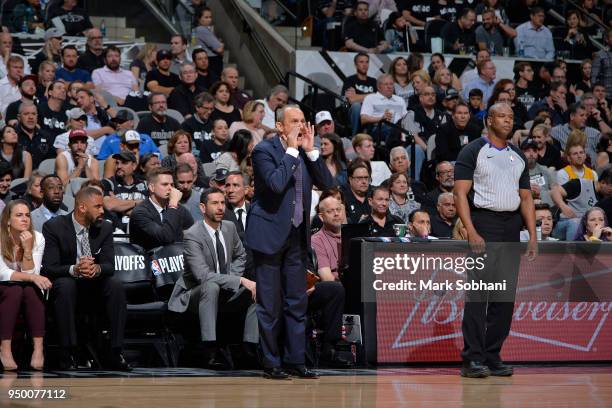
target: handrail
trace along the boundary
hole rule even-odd
[[[179,32],[176,28],[168,18],[167,15],[173,14],[166,10],[161,10],[156,3],[152,0],[140,0],[149,10],[158,21],[172,34],[179,34]]]
[[[586,9],[585,9],[576,3],[572,0],[566,0],[566,4],[569,4],[580,11],[584,16],[593,22],[605,31],[606,29],[607,31],[608,27],[598,21],[589,14]]]
[[[289,84],[289,76],[292,76],[305,82],[312,86],[317,88],[323,91],[328,94],[329,94],[342,101],[345,102],[347,101],[346,97],[342,96],[338,94],[326,87],[317,83],[310,79],[294,71],[287,71],[285,78],[285,84]]]
[[[289,10],[287,6],[283,4],[280,0],[273,0],[274,2],[282,8],[284,12],[290,16],[296,23],[298,22],[297,17],[294,13]]]
[[[566,19],[556,11],[554,9],[550,9],[549,11],[548,9],[548,14],[554,18],[559,22],[565,25],[566,23]],[[594,39],[592,35],[588,35],[589,38],[591,42],[595,45],[597,49],[601,50],[605,49],[605,46],[603,45],[598,41]]]

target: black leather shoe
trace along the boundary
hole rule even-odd
[[[461,370],[461,376],[469,378],[486,378],[491,374],[489,368],[485,365],[480,362],[476,361],[471,361],[469,362],[465,362]]]
[[[213,370],[222,370],[226,368],[226,365],[222,362],[215,356],[213,356],[208,359],[206,366],[207,368]]]
[[[492,362],[487,363],[487,365],[490,371],[490,375],[493,376],[512,376],[513,374],[513,367],[510,366],[505,364],[500,361],[498,362],[490,363]]]
[[[109,369],[116,371],[131,371],[132,367],[128,364],[121,353],[117,354],[114,354],[111,358]]]
[[[289,374],[279,367],[273,367],[271,368],[264,368],[264,378],[272,379],[277,380],[288,380],[290,379]]]
[[[318,373],[303,366],[293,366],[285,368],[285,370],[289,375],[305,379],[318,379],[319,377]]]
[[[63,371],[70,371],[77,370],[77,365],[75,361],[74,356],[71,354],[65,354],[60,358],[59,365],[59,369]]]
[[[327,367],[336,368],[350,368],[354,366],[354,362],[344,358],[338,353],[334,350],[321,356],[320,364]]]

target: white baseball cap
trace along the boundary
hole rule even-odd
[[[316,125],[318,125],[323,122],[326,121],[333,121],[333,119],[329,111],[321,111],[317,113],[315,117],[315,121]]]
[[[131,130],[127,130],[129,131],[126,131],[122,138],[122,142],[126,144],[135,143],[140,143],[141,139],[139,134],[137,131]]]

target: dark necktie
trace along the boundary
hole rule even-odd
[[[166,209],[165,208],[159,213],[161,214],[161,218],[162,222],[164,221],[166,213]]]
[[[238,215],[238,219],[241,231],[243,228],[244,230],[244,223],[243,225],[242,215],[244,211],[243,209],[238,209],[237,211]]]
[[[81,235],[81,248],[82,256],[90,256],[92,255],[89,241],[89,237],[87,229],[84,229]]]
[[[219,230],[215,230],[215,240],[217,256],[218,264],[219,268],[219,272],[224,274],[226,273],[225,268],[225,255],[222,243],[221,242],[219,235]]]
[[[303,183],[302,170],[301,159],[298,157],[299,162],[296,169],[294,173],[295,181],[295,188],[296,192],[295,195],[295,204],[293,218],[293,224],[295,227],[299,227],[303,220],[303,214],[304,210],[303,205]]]

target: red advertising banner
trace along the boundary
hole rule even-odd
[[[534,262],[522,261],[511,331],[502,351],[502,358],[506,361],[612,361],[612,306],[610,289],[612,278],[612,254],[600,254],[594,258],[580,254],[541,254]],[[449,362],[460,361],[460,352],[463,347],[461,327],[464,293],[459,291],[422,290],[411,293],[377,291],[376,311],[377,361],[381,363],[426,362]],[[386,282],[405,278],[405,273],[385,270]],[[419,269],[412,279],[431,279],[436,272]],[[378,252],[374,256],[391,257],[396,253]],[[436,256],[458,256],[459,254],[445,254],[437,252]],[[608,292],[608,296],[600,296],[602,287]]]

